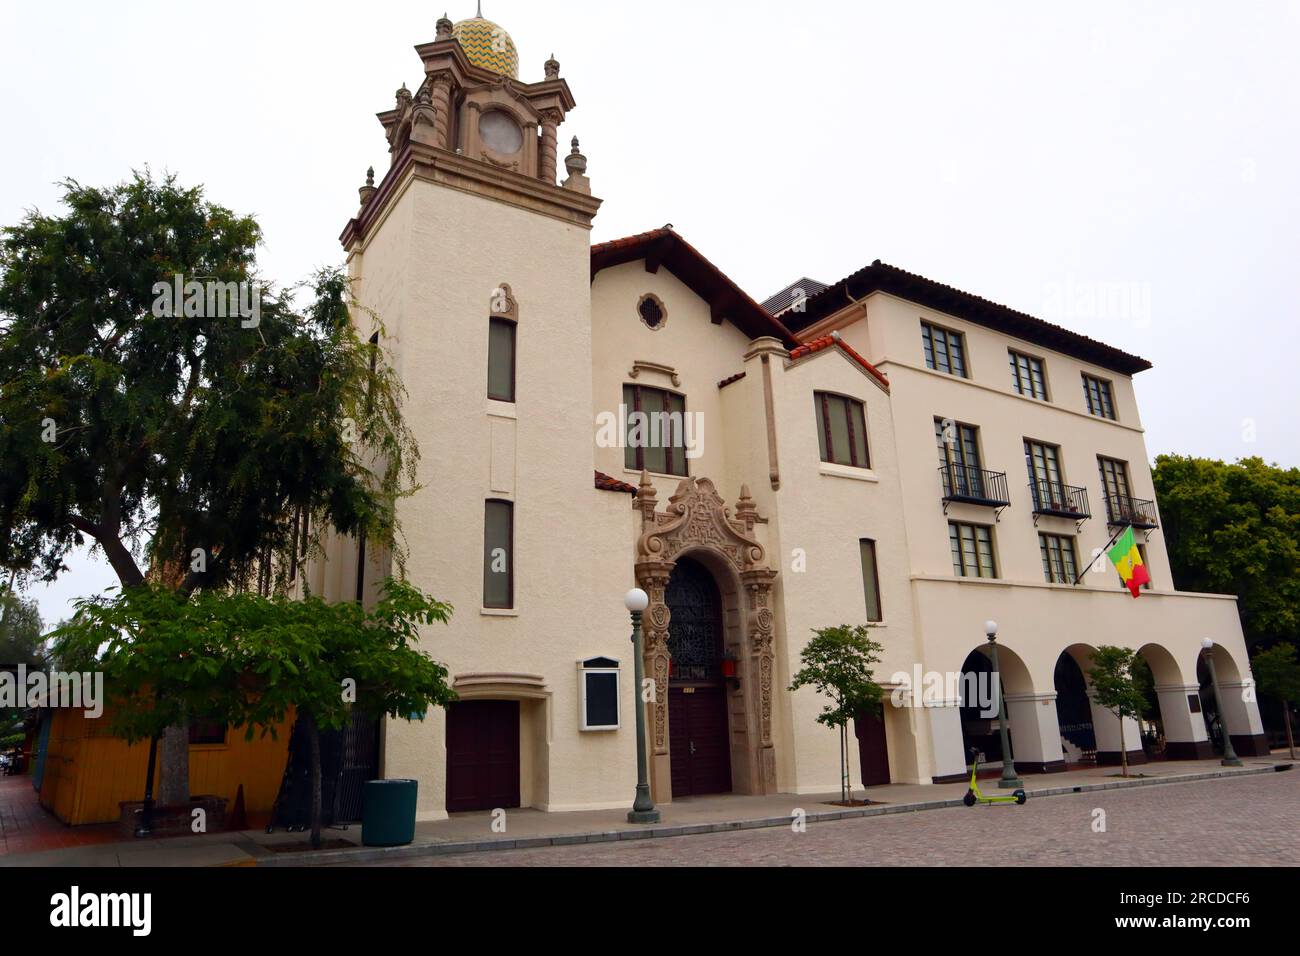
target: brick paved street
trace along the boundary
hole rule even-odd
[[[801,835],[784,828],[652,840],[422,858],[392,866],[649,866],[918,865],[1253,866],[1300,865],[1300,770],[1254,776],[1035,799],[1023,808],[1006,806],[948,809],[812,825]],[[1093,833],[1093,809],[1106,810],[1107,833]]]

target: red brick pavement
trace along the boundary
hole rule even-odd
[[[66,826],[40,804],[30,776],[22,775],[13,777],[0,777],[0,856],[112,842],[120,839],[116,826],[112,824],[72,827]]]

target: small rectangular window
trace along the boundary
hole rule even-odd
[[[508,319],[492,318],[490,322],[489,336],[488,377],[488,397],[492,400],[513,404],[516,400],[516,324]]]
[[[491,500],[486,503],[485,517],[484,572],[484,609],[513,609],[513,504],[507,501]]]
[[[964,357],[964,338],[961,333],[945,329],[922,321],[923,346],[927,368],[962,377],[968,377]]]
[[[1048,583],[1075,584],[1079,576],[1077,568],[1075,542],[1072,537],[1052,534],[1040,534],[1040,550],[1045,578]]]
[[[227,725],[223,722],[191,719],[188,726],[188,741],[190,745],[220,745],[226,743]]]
[[[1048,400],[1043,361],[1037,358],[1009,350],[1009,356],[1013,385],[1018,394],[1042,400]]]
[[[580,732],[617,731],[621,726],[620,707],[620,672],[618,662],[608,658],[596,658],[579,664],[580,696]]]
[[[862,403],[853,399],[828,393],[816,392],[815,397],[820,451],[823,462],[867,469],[871,466],[866,432],[864,407]]]
[[[997,576],[993,550],[992,533],[990,526],[953,522],[949,522],[950,542],[954,572],[958,577],[970,577],[993,578]]]
[[[625,466],[629,469],[679,477],[689,477],[685,436],[686,416],[685,400],[682,395],[660,389],[636,385],[624,385],[623,398],[627,413],[627,435],[625,451]]]
[[[868,623],[881,623],[883,619],[876,554],[876,542],[870,539],[861,539],[860,544],[860,553]]]
[[[1087,406],[1089,413],[1095,416],[1116,420],[1111,383],[1086,374],[1083,374],[1083,384]]]

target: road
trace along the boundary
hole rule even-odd
[[[1300,866],[1300,768],[1288,772],[1035,799],[1024,807],[1006,806],[948,809],[810,825],[800,834],[790,828],[741,831],[673,838],[433,857],[379,865],[416,867],[679,866],[922,866],[977,865],[1100,866]]]

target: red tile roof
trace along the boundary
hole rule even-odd
[[[591,246],[591,273],[593,280],[601,270],[645,258],[649,271],[655,271],[663,265],[712,307],[715,321],[729,320],[751,338],[770,336],[779,339],[788,348],[798,344],[795,336],[782,322],[774,318],[701,253],[688,243],[668,225],[660,229]]]
[[[1150,369],[1153,365],[1147,360],[1036,317],[876,260],[870,265],[841,280],[809,299],[802,314],[784,313],[784,320],[798,332],[878,290],[1028,342],[1040,345],[1112,370],[1131,375]]]
[[[637,495],[638,489],[632,485],[600,472],[596,470],[595,475],[595,488],[599,490]]]
[[[742,380],[746,377],[747,373],[743,371],[719,382],[718,387],[720,390],[725,388]]]
[[[808,356],[821,352],[834,346],[838,346],[841,352],[864,369],[870,375],[888,392],[890,387],[887,376],[873,365],[835,334],[830,334],[806,343],[790,352],[792,361],[797,361]]]

